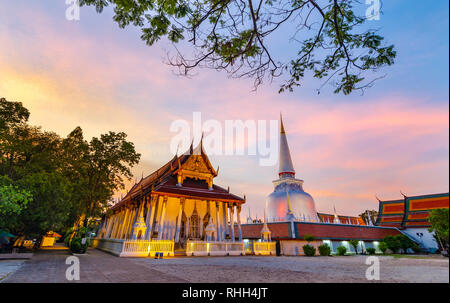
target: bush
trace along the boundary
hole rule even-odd
[[[391,236],[386,236],[383,240],[383,241],[386,245],[388,249],[390,249],[393,253],[397,253],[398,251],[401,247],[400,239],[396,236],[393,236],[389,235]]]
[[[366,249],[367,253],[370,255],[374,255],[376,251],[376,249],[372,247],[370,247]]]
[[[349,241],[349,244],[354,248],[355,252],[355,254],[358,254],[358,250],[359,242],[358,240],[353,239]]]
[[[89,239],[90,232],[84,227],[80,227],[82,228],[75,229],[71,229],[67,234],[65,239],[64,240],[65,244],[68,246],[72,253],[82,254],[86,252],[90,244],[90,237]],[[85,240],[84,244],[82,243],[84,238]]]
[[[414,252],[415,253],[419,253],[421,252],[421,248],[420,247],[417,243],[413,243],[412,247],[411,248]]]
[[[309,234],[305,234],[304,236],[304,240],[308,242],[308,243],[314,241],[315,239],[315,237]]]
[[[385,242],[381,242],[380,244],[379,242],[379,249],[381,250],[384,255],[388,247],[387,246]]]
[[[318,247],[319,253],[322,256],[330,256],[331,254],[331,249],[329,245],[325,243],[326,244],[323,244]]]
[[[304,245],[303,248],[304,254],[307,256],[314,256],[316,253],[316,248],[311,245],[307,244],[308,245]]]
[[[337,247],[337,254],[341,256],[345,255],[347,251],[347,250],[345,246],[341,246]]]

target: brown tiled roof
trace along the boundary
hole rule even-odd
[[[292,237],[291,226],[291,222],[277,222],[275,223],[268,223],[268,227],[272,233],[271,235],[273,239],[302,239],[307,234],[311,235],[319,239],[324,239],[347,240],[353,239],[362,240],[382,240],[385,236],[401,234],[396,228],[369,226],[364,226],[336,224],[301,222],[294,222],[295,238]],[[241,226],[242,230],[243,238],[257,239],[261,237],[261,231],[263,224],[244,224]],[[237,224],[235,227],[235,234],[237,238],[238,233]]]
[[[240,197],[230,193],[225,189],[217,185],[213,184],[212,190],[208,189],[208,184],[203,180],[195,180],[186,178],[181,187],[177,186],[176,187],[177,181],[175,176],[172,176],[154,188],[154,192],[162,194],[165,194],[177,196],[181,196],[204,199],[212,199],[220,201],[239,202],[243,203],[245,201]]]
[[[182,196],[203,199],[212,199],[227,202],[238,202],[243,203],[245,199],[230,193],[222,187],[213,184],[213,189],[209,190],[206,182],[199,180],[186,179],[181,187],[176,186],[177,181],[175,175],[177,171],[190,157],[194,155],[192,145],[188,154],[176,156],[153,173],[142,179],[132,187],[121,201],[112,206],[112,209],[116,209],[129,202],[134,198],[154,192],[176,196]],[[217,175],[201,145],[200,154],[204,160],[208,168],[214,176]]]
[[[351,224],[362,225],[366,225],[366,223],[361,219],[363,218],[352,216],[348,216],[338,215],[339,221],[344,224]],[[326,223],[327,222],[333,222],[334,218],[334,215],[332,214],[318,213],[318,215],[321,221]]]

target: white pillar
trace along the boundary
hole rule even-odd
[[[237,208],[237,217],[238,229],[239,237],[239,241],[242,242],[242,237],[241,222],[240,217],[241,209],[241,205],[238,205]]]
[[[180,238],[180,233],[182,218],[183,212],[184,210],[185,198],[180,198],[180,204],[178,216],[176,228],[175,243],[179,242]]]
[[[228,219],[228,206],[226,202],[223,202],[222,207],[223,205],[223,221],[224,227],[223,238],[225,241],[227,233],[228,235],[230,234],[229,230]]]
[[[217,202],[215,202],[216,219],[216,229],[217,227],[216,236],[216,241],[222,241],[220,232],[219,215],[219,203]]]
[[[131,211],[130,218],[128,226],[128,228],[125,235],[125,239],[130,239],[132,234],[134,224],[137,218],[137,216],[139,212],[139,207],[135,207],[134,210]]]
[[[235,242],[234,225],[234,206],[232,203],[230,210],[230,222],[231,234],[232,242]]]
[[[162,240],[162,236],[164,225],[165,214],[167,205],[167,201],[168,197],[166,196],[164,196],[160,220],[159,219],[158,235],[158,239],[161,240]]]
[[[115,226],[113,230],[113,236],[112,234],[113,239],[117,239],[117,237],[119,233],[121,226],[122,228],[121,221],[122,216],[123,218],[123,213],[121,210],[116,216],[115,222]]]
[[[158,208],[159,200],[159,196],[157,195],[152,195],[151,200],[151,206],[152,208],[149,222],[149,226],[147,232],[147,238],[151,240],[153,235],[154,230],[155,216],[156,218]]]

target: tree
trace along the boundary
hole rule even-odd
[[[161,1],[149,0],[80,0],[80,5],[93,5],[99,13],[106,7],[111,4],[114,10],[113,20],[122,28],[133,25],[141,29],[141,38],[150,46],[165,36],[174,46],[176,54],[172,56],[168,52],[168,63],[178,68],[181,75],[190,75],[192,71],[199,67],[223,70],[233,77],[248,77],[253,79],[255,88],[266,79],[271,80],[284,74],[288,74],[280,88],[281,92],[301,85],[306,73],[311,73],[314,78],[322,79],[322,86],[328,83],[335,85],[335,93],[349,94],[355,90],[364,90],[380,77],[372,76],[373,72],[393,64],[396,53],[393,45],[384,45],[382,36],[372,29],[366,29],[367,16],[359,16],[356,12],[361,4],[358,0],[226,0],[184,1],[172,0]],[[288,62],[282,62],[274,56],[273,50],[268,42],[276,35],[294,44],[296,55],[292,56]],[[191,46],[191,52],[176,47],[182,42]]]
[[[386,245],[388,249],[389,249],[394,253],[396,253],[401,247],[401,245],[398,237],[390,235],[384,238],[383,241]]]
[[[304,236],[304,240],[308,242],[309,243],[315,240],[315,237],[309,234],[305,234]]]
[[[22,190],[11,184],[5,185],[7,183],[11,183],[11,180],[0,175],[0,230],[10,230],[13,223],[25,208],[32,198],[31,194],[28,191]]]
[[[410,239],[410,238],[405,235],[401,234],[401,235],[394,236],[398,239],[400,246],[400,248],[404,251],[402,252],[406,254],[408,249],[413,247],[415,243],[415,242]]]
[[[375,210],[365,210],[363,213],[359,214],[359,217],[365,222],[369,222],[369,216],[371,221],[371,222],[375,224],[378,214],[379,213]]]
[[[50,230],[56,230],[63,232],[78,222],[83,221],[85,226],[90,218],[100,216],[108,204],[115,190],[119,189],[124,187],[124,179],[131,179],[131,166],[139,161],[140,155],[135,152],[134,145],[126,140],[126,134],[122,132],[118,133],[110,132],[94,138],[89,142],[84,140],[82,130],[79,126],[64,139],[52,132],[43,131],[40,127],[28,125],[29,112],[21,103],[8,101],[1,97],[0,102],[0,186],[13,186],[4,189],[9,194],[13,188],[21,193],[26,192],[32,196],[21,212],[9,217],[7,226],[12,232],[38,236]]]
[[[429,229],[430,232],[434,232],[436,237],[440,243],[442,248],[448,250],[449,242],[449,208],[445,209],[436,209],[430,211],[428,221],[430,222],[431,226]]]
[[[63,142],[64,157],[68,163],[68,167],[65,172],[70,178],[75,178],[74,191],[78,205],[76,209],[80,212],[76,215],[83,218],[85,228],[90,217],[100,216],[102,212],[107,207],[111,197],[116,190],[124,188],[124,179],[132,178],[131,167],[139,162],[140,154],[135,151],[134,144],[126,140],[127,135],[122,132],[119,133],[111,132],[101,135],[100,138],[94,137],[89,143],[83,139],[83,134],[81,128],[77,127]]]
[[[353,240],[349,240],[349,244],[354,248],[356,254],[358,254],[357,247],[358,249],[359,242],[358,240],[352,239]]]

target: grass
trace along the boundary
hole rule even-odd
[[[384,256],[391,256],[395,258],[396,259],[402,258],[419,259],[428,259],[433,258],[433,255],[417,255],[393,254],[387,254]]]

